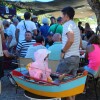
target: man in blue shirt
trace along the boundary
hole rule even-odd
[[[49,55],[49,60],[60,60],[61,50],[62,49],[61,36],[59,33],[57,33],[53,35],[53,41],[54,41],[53,45],[48,48],[49,51],[50,49],[51,53]]]

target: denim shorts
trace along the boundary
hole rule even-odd
[[[76,75],[77,69],[78,71],[80,59],[79,56],[72,56],[67,58],[62,59],[58,65],[56,72],[60,73],[60,74],[64,73],[69,74],[69,73],[75,75]]]

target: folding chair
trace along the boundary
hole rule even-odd
[[[93,74],[89,73],[88,72],[87,80],[90,76],[92,78],[93,82],[94,89],[96,98],[96,100],[98,100],[98,99],[97,86],[98,81],[100,77],[99,74],[100,76],[100,69],[97,74],[97,75],[94,76]]]
[[[56,72],[57,65],[59,64],[59,60],[48,60],[49,69],[50,67],[52,71],[52,72]]]

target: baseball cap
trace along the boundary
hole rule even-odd
[[[37,18],[37,16],[35,15],[33,15],[32,18]]]

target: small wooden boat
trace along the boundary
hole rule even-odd
[[[18,68],[14,70],[11,73],[12,76],[18,85],[19,86],[23,89],[31,93],[33,93],[37,95],[49,97],[54,97],[59,98],[72,96],[82,93],[84,89],[86,80],[87,74],[82,74],[76,77],[74,77],[70,75],[64,78],[64,81],[59,84],[57,84],[54,82],[48,82],[41,80],[34,81],[34,80],[27,75],[27,71],[28,72],[26,68]]]

